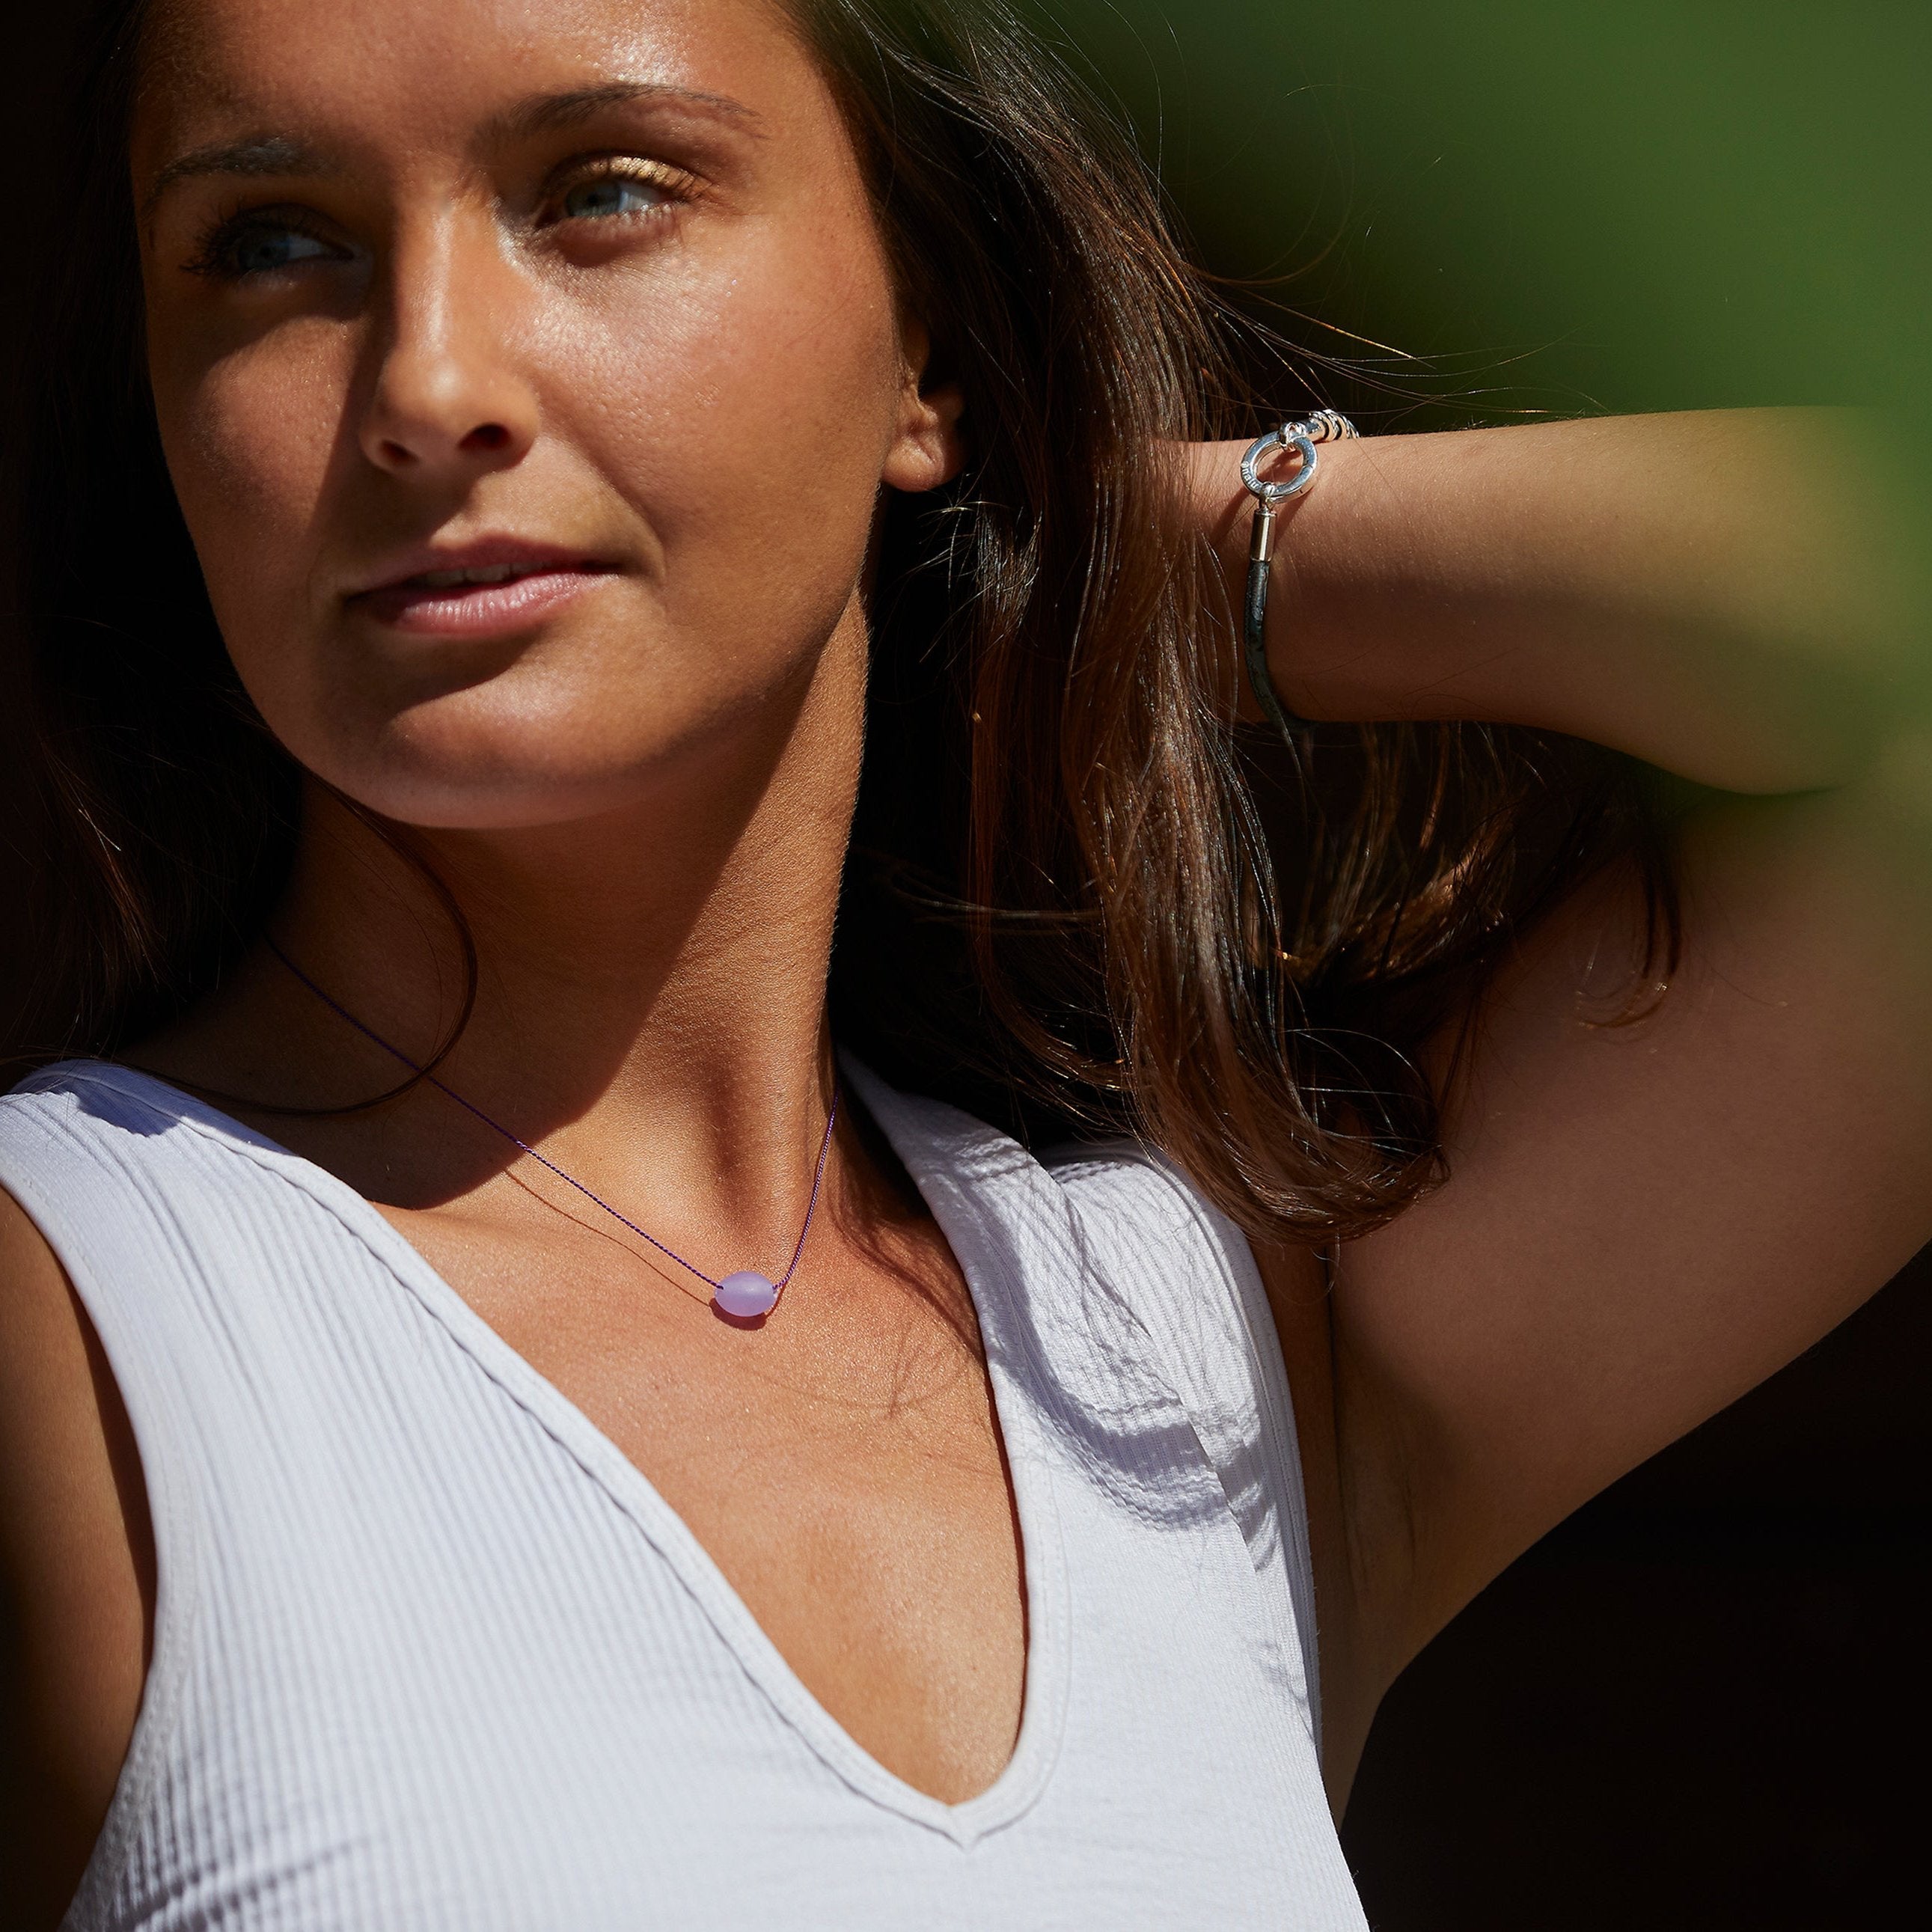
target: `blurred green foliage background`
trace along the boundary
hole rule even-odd
[[[1549,413],[1779,403],[1864,404],[1925,430],[1932,413],[1932,4],[1927,0],[1048,0],[1041,8],[1136,128],[1208,266],[1231,276],[1279,278],[1274,298],[1316,320],[1276,320],[1304,346],[1354,356],[1405,393],[1435,399],[1418,410],[1354,387],[1348,398],[1385,429]]]

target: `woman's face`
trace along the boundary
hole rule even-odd
[[[950,400],[919,395],[923,333],[904,322],[854,153],[830,93],[775,0],[176,0],[153,25],[133,136],[152,383],[169,464],[231,655],[269,726],[303,764],[366,805],[405,822],[446,826],[536,826],[621,807],[764,720],[779,729],[834,637],[862,648],[856,590],[880,487],[932,488],[956,465]]]

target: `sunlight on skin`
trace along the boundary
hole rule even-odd
[[[239,675],[275,734],[316,776],[277,938],[361,1019],[412,1048],[439,1037],[460,975],[436,906],[336,794],[419,842],[471,919],[484,965],[475,1019],[445,1069],[451,1083],[678,1248],[725,1268],[789,1249],[830,1098],[825,980],[863,728],[865,557],[882,490],[928,490],[958,473],[971,429],[956,389],[923,382],[931,318],[906,314],[833,97],[781,11],[764,1],[184,0],[162,16],[133,136],[151,373],[169,466]],[[1921,830],[1932,821],[1932,740],[1883,702],[1894,634],[1839,621],[1832,526],[1756,488],[1776,425],[1694,416],[1350,444],[1295,520],[1268,643],[1283,694],[1318,717],[1469,716],[1577,731],[1697,781],[1767,797],[1709,812],[1683,845],[1694,939],[1669,1006],[1628,1030],[1586,1024],[1576,992],[1629,896],[1606,877],[1515,948],[1483,1012],[1480,1068],[1448,1112],[1449,1185],[1320,1270],[1305,1246],[1265,1256],[1304,1421],[1322,1616],[1330,1790],[1339,1794],[1388,1678],[1471,1591],[1581,1500],[1814,1340],[1922,1239],[1924,1044],[1898,1021],[1925,1009],[1920,865],[1869,823],[1870,768]],[[803,1680],[861,1743],[922,1790],[959,1798],[992,1784],[1012,1744],[1026,1655],[1014,1520],[969,1300],[944,1240],[843,1112],[814,1244],[821,1288],[746,1340],[507,1167],[502,1145],[422,1089],[380,1114],[255,1121],[369,1197],[502,1336],[650,1474]],[[91,1628],[68,1613],[79,1564],[37,1551],[81,1719],[53,1733],[79,1844],[104,1810],[138,1696],[142,1598],[71,1311],[44,1244],[0,1217],[49,1321],[16,1356],[66,1357],[64,1428],[28,1429],[90,1555]],[[297,1106],[339,1103],[386,1084],[394,1070],[260,951],[134,1060],[170,1078]],[[1227,446],[1198,453],[1216,540],[1245,544]]]
[[[853,598],[879,482],[929,487],[944,460],[902,441],[907,344],[850,146],[817,73],[761,4],[404,8],[367,0],[347,8],[204,10],[167,34],[134,135],[137,182],[184,155],[242,140],[297,159],[262,181],[219,172],[173,181],[147,214],[146,267],[152,376],[172,470],[236,661],[266,718],[309,767],[376,809],[418,824],[521,829],[634,806],[680,758],[709,751],[804,678],[830,638],[857,620]],[[501,532],[596,560],[607,572],[537,636],[435,640],[373,622],[347,596],[392,574],[422,544],[452,546]],[[242,197],[294,210],[300,258],[238,280],[200,266],[209,229]],[[543,116],[538,98],[621,82],[668,92]],[[622,182],[635,207],[573,220],[565,200]],[[496,446],[458,448],[482,424]]]
[[[362,2],[347,13],[267,6],[175,10],[134,132],[153,380],[170,464],[232,656],[262,716],[309,770],[366,808],[417,827],[470,907],[488,969],[476,1026],[454,1072],[515,1030],[512,1094],[527,1124],[574,1117],[599,1088],[556,1089],[557,1067],[608,1065],[585,978],[626,981],[622,1032],[645,995],[681,1022],[630,1074],[653,1097],[666,1193],[703,1199],[725,1168],[746,1180],[740,1207],[782,1195],[824,1119],[814,1066],[835,891],[860,753],[866,654],[858,583],[880,487],[930,488],[958,466],[957,394],[919,391],[926,331],[902,314],[850,144],[822,79],[780,14],[758,0],[550,8]],[[434,970],[370,974],[370,962],[404,957],[428,968],[410,889],[371,886],[370,843],[314,809],[281,929],[313,969],[386,1036],[422,1043],[441,1026]],[[548,553],[556,594],[538,610],[471,624],[380,588],[479,542]],[[702,1120],[665,1122],[664,1101],[681,1092]],[[742,1014],[763,1018],[751,1064]]]
[[[459,974],[435,907],[325,788],[410,830],[460,896],[485,964],[477,1010],[448,1078],[646,1226],[720,1271],[788,1252],[800,1226],[829,1098],[824,980],[862,736],[866,649],[860,582],[880,491],[933,488],[958,468],[958,392],[921,385],[927,332],[901,304],[849,137],[818,69],[782,13],[758,0],[613,0],[586,5],[209,0],[165,16],[132,136],[151,374],[170,469],[236,668],[275,734],[316,776],[276,937],[361,1018],[412,1047],[436,1037]],[[990,1786],[1012,1750],[1024,1674],[1024,1601],[1014,1516],[970,1299],[932,1220],[843,1112],[810,1258],[820,1290],[748,1343],[654,1264],[506,1168],[503,1147],[424,1090],[374,1117],[256,1116],[255,1124],[368,1196],[508,1342],[649,1472],[803,1681],[862,1745],[920,1788],[957,1799]],[[95,1616],[52,1616],[43,1680],[73,1692],[48,1748],[76,1846],[98,1829],[135,1714],[142,1604],[91,1396],[79,1370],[44,1390],[92,1453],[64,1454]],[[300,1106],[380,1091],[394,1070],[259,951],[187,1018],[133,1056],[164,1077]],[[51,1257],[20,1234],[56,1336],[74,1321]],[[746,1510],[741,1471],[776,1470]]]

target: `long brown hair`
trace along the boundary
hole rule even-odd
[[[1652,963],[1675,946],[1661,839],[1634,766],[1553,735],[1471,724],[1323,727],[1295,754],[1226,720],[1212,660],[1221,629],[1211,561],[1174,515],[1177,446],[1258,426],[1240,399],[1231,320],[1178,246],[1156,184],[1078,80],[1002,0],[793,0],[793,14],[840,96],[907,296],[934,328],[938,366],[967,393],[973,455],[961,482],[936,500],[896,499],[885,511],[872,607],[874,664],[866,761],[832,968],[835,1030],[888,1075],[1039,1136],[1124,1129],[1162,1147],[1251,1232],[1312,1238],[1372,1226],[1440,1175],[1440,1096],[1421,1052],[1469,1005],[1504,946],[1587,870],[1634,854],[1650,884]],[[8,506],[15,530],[22,766],[28,777],[31,994],[10,1043],[16,1068],[63,1053],[114,1054],[196,999],[260,932],[286,876],[298,821],[298,772],[253,711],[226,658],[166,476],[145,380],[125,136],[146,0],[99,6],[74,94],[59,248],[22,365]]]

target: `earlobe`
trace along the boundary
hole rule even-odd
[[[900,328],[903,358],[899,432],[885,463],[881,480],[890,488],[914,494],[939,488],[958,475],[966,458],[960,423],[965,406],[963,392],[956,381],[928,381],[932,346],[930,332],[922,319],[902,310]]]
[[[952,480],[964,465],[965,452],[961,423],[965,400],[958,383],[948,382],[921,392],[910,379],[899,434],[886,459],[881,479],[890,487],[912,494],[934,489]]]

